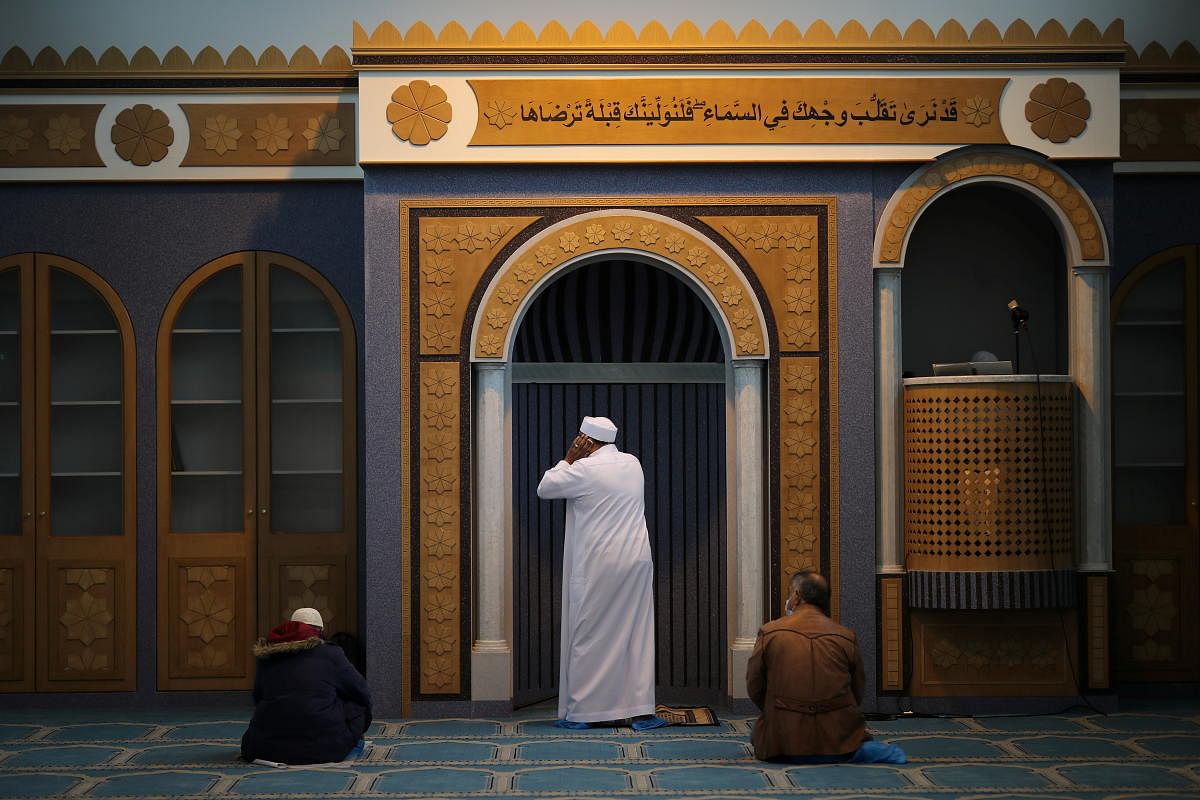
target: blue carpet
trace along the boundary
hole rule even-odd
[[[877,737],[905,747],[911,762],[905,766],[777,765],[755,762],[748,743],[751,718],[727,715],[719,728],[667,728],[638,734],[626,727],[570,731],[554,727],[554,718],[544,711],[520,712],[509,717],[483,720],[389,720],[377,722],[366,737],[374,743],[354,765],[279,770],[239,762],[238,746],[248,709],[164,712],[30,711],[4,712],[0,720],[0,798],[89,797],[140,799],[228,796],[266,800],[289,798],[448,798],[504,796],[542,798],[672,798],[883,797],[916,800],[958,797],[999,800],[1200,798],[1200,707],[1193,703],[1166,712],[957,719],[908,719],[872,724]]]

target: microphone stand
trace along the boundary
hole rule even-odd
[[[1010,311],[1014,348],[1014,357],[1013,362],[1014,374],[1021,374],[1020,367],[1020,335],[1022,331],[1028,332],[1029,312],[1020,306],[1017,300],[1013,299],[1007,304]]]

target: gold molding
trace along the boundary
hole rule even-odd
[[[564,262],[600,250],[616,247],[647,252],[676,266],[680,271],[690,274],[709,291],[732,333],[736,356],[760,356],[766,353],[765,322],[753,303],[754,291],[738,272],[730,269],[722,253],[712,251],[693,228],[666,218],[650,218],[623,213],[619,208],[610,213],[589,216],[535,236],[527,243],[521,259],[511,259],[492,284],[496,287],[483,309],[474,355],[484,359],[503,358],[515,313],[535,286]]]
[[[1152,41],[1139,53],[1131,47],[1127,47],[1126,63],[1122,73],[1200,73],[1200,51],[1190,40],[1183,40],[1171,53],[1157,41]]]
[[[880,607],[879,612],[880,626],[880,648],[882,667],[880,678],[880,689],[884,691],[902,691],[904,687],[904,645],[903,578],[897,576],[880,578]]]
[[[683,21],[671,32],[659,21],[650,21],[637,32],[625,21],[617,21],[604,33],[594,22],[584,21],[571,33],[558,21],[549,21],[538,34],[524,21],[517,21],[504,33],[493,23],[485,20],[470,35],[460,23],[452,20],[436,34],[425,22],[416,22],[403,33],[390,21],[381,22],[370,34],[357,20],[353,24],[353,53],[420,52],[620,51],[686,51],[707,50],[763,52],[803,49],[848,49],[864,51],[929,50],[1030,50],[1079,51],[1124,49],[1124,20],[1115,18],[1103,32],[1086,17],[1069,32],[1059,21],[1051,19],[1036,31],[1026,22],[1018,18],[1002,32],[995,23],[983,19],[969,33],[957,20],[949,19],[935,32],[929,23],[917,19],[903,31],[885,18],[868,31],[861,22],[850,20],[836,32],[823,20],[816,20],[803,31],[791,21],[782,21],[770,32],[758,20],[751,20],[736,33],[729,23],[720,19],[703,32],[693,21]]]
[[[933,162],[919,168],[889,204],[890,213],[883,229],[883,240],[879,246],[879,264],[900,263],[910,231],[925,206],[947,187],[965,180],[988,176],[1027,184],[1057,207],[1061,217],[1070,227],[1078,244],[1082,259],[1106,264],[1108,257],[1107,245],[1101,223],[1096,217],[1088,197],[1061,168],[1048,161],[1014,152],[980,151]]]

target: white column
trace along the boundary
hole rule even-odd
[[[902,270],[898,267],[876,267],[874,271],[875,291],[875,385],[876,405],[875,426],[877,477],[876,484],[877,574],[902,574],[904,570],[903,515],[903,417],[901,283]]]
[[[1082,572],[1111,571],[1111,452],[1109,282],[1109,266],[1083,266],[1072,269],[1070,300],[1070,371],[1079,392],[1076,433],[1078,474],[1075,482],[1079,490],[1077,533],[1078,570]]]
[[[760,627],[764,621],[766,516],[765,512],[764,431],[763,375],[765,362],[760,360],[738,360],[733,363],[735,437],[736,503],[735,507],[737,578],[735,632],[730,653],[729,695],[736,698],[747,697],[745,682],[746,667]]]
[[[512,597],[509,533],[510,517],[506,500],[505,394],[506,364],[487,362],[474,364],[475,454],[474,465],[475,525],[474,560],[475,640],[472,647],[471,699],[476,700],[510,700],[512,696],[512,650],[507,631],[506,616]]]

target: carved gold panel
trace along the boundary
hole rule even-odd
[[[446,355],[460,353],[462,329],[468,304],[479,280],[499,251],[514,237],[539,218],[535,216],[509,217],[426,217],[419,221],[419,319],[420,351],[422,355]]]
[[[172,559],[170,568],[173,632],[177,645],[174,649],[175,660],[171,665],[171,677],[190,678],[234,677],[244,675],[246,631],[241,630],[244,617],[244,566],[241,558],[212,562],[196,559]]]
[[[841,144],[942,143],[967,144],[1008,143],[998,114],[1001,95],[1009,80],[1004,77],[819,78],[815,77],[703,77],[545,79],[537,77],[469,80],[480,110],[470,145],[672,145],[837,143]]]
[[[819,280],[819,255],[822,244],[818,237],[818,219],[815,215],[782,217],[760,216],[749,217],[741,216],[704,217],[699,219],[723,234],[752,267],[770,301],[777,327],[780,351],[812,352],[821,349],[820,320],[823,309]]]
[[[900,691],[904,689],[904,640],[903,577],[888,577],[879,580],[880,607],[881,661],[880,689],[884,691]]]
[[[103,106],[99,105],[0,105],[0,168],[23,167],[104,167],[96,147],[96,123]]]
[[[343,166],[357,164],[355,123],[357,114],[353,103],[267,103],[181,104],[190,131],[188,148],[181,163],[182,167],[245,166]]]
[[[820,361],[818,357],[781,358],[779,362],[780,378],[779,452],[780,476],[779,516],[781,529],[780,556],[780,587],[787,587],[791,575],[802,570],[822,571],[821,544],[822,477],[821,471],[822,435],[820,389]]]
[[[118,606],[121,595],[118,579],[118,567],[113,564],[68,564],[58,563],[48,568],[54,588],[50,595],[49,611],[53,634],[49,641],[49,662],[47,666],[47,678],[51,680],[80,680],[122,678],[126,665],[120,663],[120,651],[117,640]]]
[[[511,329],[514,313],[540,280],[565,262],[596,251],[615,248],[651,253],[692,275],[709,292],[733,333],[735,351],[738,356],[762,355],[766,352],[765,330],[755,305],[753,290],[736,271],[728,267],[723,254],[715,252],[690,229],[669,220],[614,212],[610,214],[590,215],[568,226],[559,228],[531,240],[520,258],[509,264],[496,281],[497,288],[485,302],[475,355],[480,358],[502,358]]]
[[[1120,107],[1121,137],[1121,160],[1128,161],[1200,161],[1200,102],[1195,99],[1122,99]]]
[[[458,362],[423,362],[420,367],[420,436],[417,460],[418,495],[420,499],[419,551],[413,560],[419,565],[420,607],[417,617],[421,641],[418,682],[419,692],[456,694],[462,690],[460,665],[462,612],[460,601],[462,581],[460,532],[461,526],[461,471],[460,426],[461,402]]]
[[[915,696],[1050,695],[1071,695],[1076,693],[1070,653],[1075,652],[1076,626],[1074,613],[1050,611],[957,612],[912,612],[915,670],[912,689]]]

